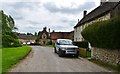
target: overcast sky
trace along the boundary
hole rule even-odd
[[[46,26],[46,27],[51,29],[51,31],[54,30],[57,32],[61,31],[62,33],[63,31],[68,32],[74,30],[73,26],[74,27],[77,23],[79,18],[80,20],[83,16],[83,11],[86,10],[89,12],[95,8],[100,5],[100,0],[68,0],[33,0],[35,1],[29,0],[15,0],[9,1],[5,0],[1,0],[0,4],[0,9],[4,10],[5,14],[11,15],[14,18],[16,27],[18,28],[18,32],[25,33],[30,32],[32,33],[40,31]]]

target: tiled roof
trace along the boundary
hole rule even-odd
[[[18,34],[18,38],[21,39],[29,40],[34,39],[36,39],[36,37],[32,35],[20,34]]]
[[[99,6],[95,9],[89,13],[84,17],[81,19],[82,20],[78,22],[76,26],[73,27],[75,28],[85,23],[94,19],[103,15],[108,12],[115,7],[116,7],[117,4],[120,3],[120,2],[108,2],[104,3],[104,4]]]
[[[69,39],[70,38],[70,34],[74,32],[73,31],[71,32],[52,32],[50,36],[51,39],[54,40],[62,38],[65,39]]]

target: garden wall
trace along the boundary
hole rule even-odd
[[[111,49],[113,50],[109,49],[105,49],[97,48],[92,48],[91,53],[92,53],[91,56],[96,59],[104,62],[109,64],[118,65],[119,64],[120,66],[120,50],[116,49],[116,50]]]

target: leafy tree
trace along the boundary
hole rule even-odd
[[[9,16],[5,14],[4,13],[2,9],[0,12],[0,27],[2,27],[2,29],[0,29],[0,33],[2,30],[2,46],[5,47],[18,46],[20,46],[20,44],[18,40],[18,38],[15,32],[12,31],[18,28],[15,27],[15,23],[13,18],[9,15]]]
[[[36,31],[34,35],[37,36],[37,32]]]
[[[31,33],[27,33],[27,35],[34,35]]]

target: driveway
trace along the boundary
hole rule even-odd
[[[37,46],[31,46],[33,50],[32,49],[32,53],[29,54],[27,58],[26,56],[26,58],[11,69],[10,72],[104,72],[108,71],[107,72],[109,71],[105,69],[85,59],[81,58],[77,58],[63,57],[62,58],[58,56],[58,55],[53,52],[53,48],[49,47]]]

